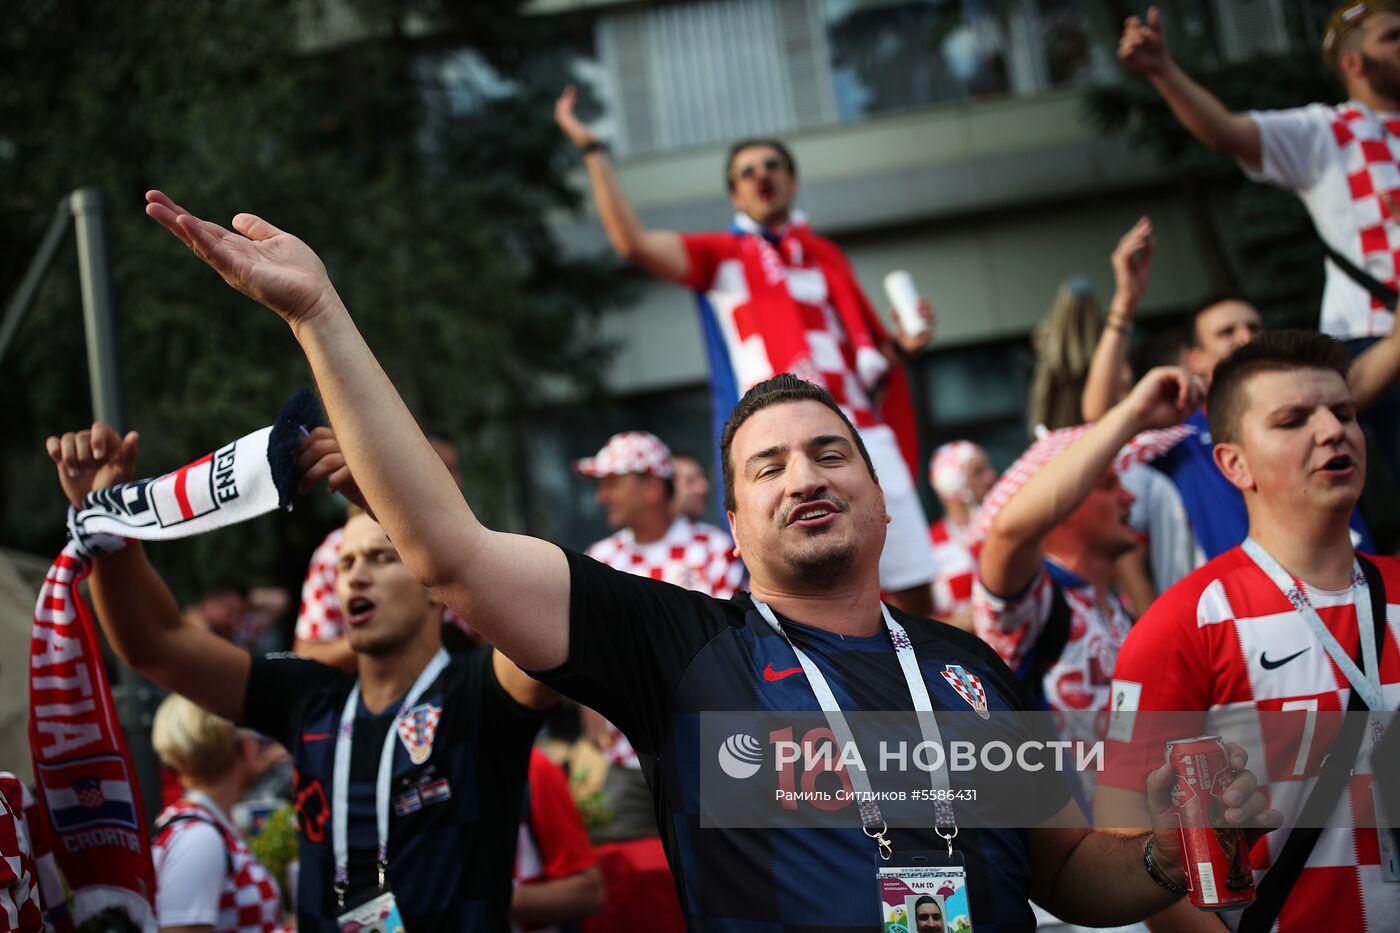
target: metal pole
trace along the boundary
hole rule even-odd
[[[58,205],[55,213],[18,287],[6,308],[4,320],[0,324],[0,361],[4,360],[7,351],[34,300],[72,219],[72,209],[66,196]]]
[[[124,430],[125,418],[117,358],[116,306],[105,218],[105,198],[100,188],[89,187],[75,190],[70,197],[71,210],[75,219],[91,393],[95,418],[107,422],[119,432]]]

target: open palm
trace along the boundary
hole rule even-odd
[[[276,312],[291,324],[302,323],[318,312],[324,299],[335,293],[323,264],[313,250],[299,239],[250,214],[237,214],[232,221],[235,232],[195,216],[157,190],[147,193],[147,214],[171,232],[220,275],[232,287]]]

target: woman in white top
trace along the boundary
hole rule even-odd
[[[243,842],[227,814],[259,773],[261,763],[256,736],[174,694],[161,703],[153,723],[152,740],[158,754],[178,774],[185,791],[180,799],[164,809],[157,820],[153,854],[157,878],[156,915],[163,933],[273,933],[284,929],[278,885]]]

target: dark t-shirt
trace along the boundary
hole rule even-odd
[[[789,676],[798,663],[792,648],[766,625],[745,592],[725,602],[673,586],[615,571],[584,556],[566,551],[571,571],[570,650],[566,664],[534,676],[605,715],[626,733],[641,756],[655,800],[659,825],[684,911],[692,928],[735,931],[868,930],[877,927],[876,848],[854,817],[844,828],[726,828],[702,825],[700,773],[717,750],[701,747],[698,713],[715,711],[820,710],[805,676]],[[912,701],[888,633],[845,638],[792,620],[782,620],[790,639],[817,663],[844,711],[912,710]],[[1024,687],[986,644],[952,626],[891,611],[909,634],[935,711],[970,712],[968,703],[941,673],[951,663],[980,678],[991,711],[1031,709]],[[960,832],[957,846],[967,860],[974,927],[984,930],[1031,929],[1029,844],[1024,830],[970,829]],[[931,828],[892,831],[896,852],[942,848]],[[1068,802],[1068,790],[1057,786],[1045,794],[1043,811],[1048,818]]]
[[[401,736],[394,743],[387,875],[408,931],[508,930],[514,856],[530,749],[542,716],[517,704],[497,682],[489,647],[454,658],[413,707],[428,706],[419,722],[437,720],[430,754],[415,765]],[[331,841],[332,766],[341,711],[355,681],[355,676],[308,659],[274,655],[253,660],[245,701],[246,725],[278,740],[291,750],[295,764],[300,870],[297,902],[300,930],[335,933],[338,909],[333,887],[334,860]],[[361,700],[356,716],[348,782],[349,907],[377,891],[375,807],[375,782],[384,741],[398,710],[398,700],[377,715],[368,713]]]

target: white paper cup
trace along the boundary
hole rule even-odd
[[[884,286],[887,297],[893,306],[900,324],[906,335],[914,338],[928,331],[929,323],[921,314],[919,310],[920,296],[911,275],[905,270],[896,270],[887,274],[884,279]]]

